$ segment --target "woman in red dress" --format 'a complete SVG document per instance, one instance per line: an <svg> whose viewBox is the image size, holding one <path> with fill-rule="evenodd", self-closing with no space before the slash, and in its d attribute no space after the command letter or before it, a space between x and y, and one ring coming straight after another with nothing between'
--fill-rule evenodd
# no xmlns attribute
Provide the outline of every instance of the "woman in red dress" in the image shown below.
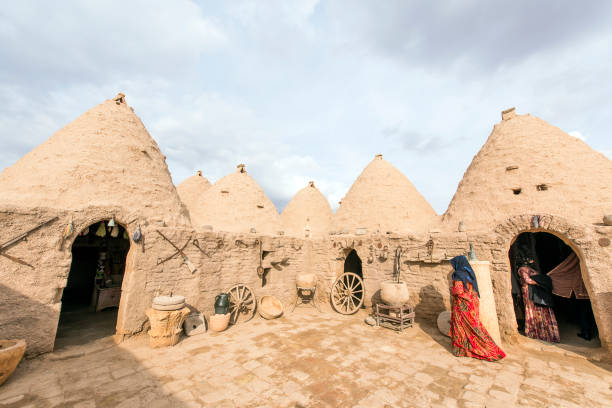
<svg viewBox="0 0 612 408"><path fill-rule="evenodd" d="M471 357L484 360L493 361L500 360L507 355L497 346L479 319L479 295L476 277L465 256L457 256L450 261L456 271L452 275L453 282L452 291L452 309L450 335L452 342L452 350L454 355Z"/></svg>
<svg viewBox="0 0 612 408"><path fill-rule="evenodd" d="M538 283L532 279L532 276L538 275L538 272L530 266L528 261L524 261L522 266L518 269L518 273L521 283L521 288L525 309L525 335L531 338L543 340L549 342L560 343L560 338L558 326L552 307L538 306L531 300L529 294L529 285L538 285Z"/></svg>

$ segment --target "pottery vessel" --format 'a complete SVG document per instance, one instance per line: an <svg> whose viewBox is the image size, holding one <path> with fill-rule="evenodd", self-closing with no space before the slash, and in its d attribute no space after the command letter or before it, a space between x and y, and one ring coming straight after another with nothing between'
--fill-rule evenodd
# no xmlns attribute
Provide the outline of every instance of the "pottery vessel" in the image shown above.
<svg viewBox="0 0 612 408"><path fill-rule="evenodd" d="M438 315L437 322L437 326L440 332L444 335L448 337L450 337L449 330L450 332L451 320L451 312L449 311L443 311Z"/></svg>
<svg viewBox="0 0 612 408"><path fill-rule="evenodd" d="M272 319L277 318L281 316L283 312L283 308L282 304L276 297L267 295L260 298L259 302L258 311L261 317L265 319Z"/></svg>
<svg viewBox="0 0 612 408"><path fill-rule="evenodd" d="M224 314L216 314L210 315L209 320L209 328L211 331L220 332L224 331L228 326L230 318L230 313Z"/></svg>
<svg viewBox="0 0 612 408"><path fill-rule="evenodd" d="M26 347L26 342L22 338L17 340L0 340L0 385L3 384L14 371L21 360L24 354Z"/></svg>
<svg viewBox="0 0 612 408"><path fill-rule="evenodd" d="M409 292L405 282L387 281L381 283L381 291L380 295L383 302L388 305L397 307L406 304L409 299Z"/></svg>
<svg viewBox="0 0 612 408"><path fill-rule="evenodd" d="M296 280L296 286L300 288L314 288L316 283L316 275L312 273L301 273L297 275Z"/></svg>

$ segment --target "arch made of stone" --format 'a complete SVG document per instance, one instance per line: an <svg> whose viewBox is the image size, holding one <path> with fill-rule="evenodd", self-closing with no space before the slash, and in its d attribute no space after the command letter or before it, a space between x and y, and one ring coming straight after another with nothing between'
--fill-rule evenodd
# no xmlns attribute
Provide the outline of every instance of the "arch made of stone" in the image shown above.
<svg viewBox="0 0 612 408"><path fill-rule="evenodd" d="M67 271L63 279L64 289L67 284L68 278L72 264L72 247L80 231L101 221L107 221L114 217L116 223L124 228L128 235L128 240L130 243L130 247L126 255L124 275L121 288L122 293L117 313L117 320L115 333L122 333L123 324L123 320L122 316L126 314L128 306L124 294L127 283L133 274L134 266L133 257L136 245L131 240L132 235L137 224L135 219L126 223L126 216L120 211L115 212L104 209L98 209L86 214L79 214L79 217L73 221L74 229L73 235L65 242L65 248L68 253ZM59 312L56 324L55 332L56 334L59 325ZM58 296L61 304L61 292Z"/></svg>
<svg viewBox="0 0 612 408"><path fill-rule="evenodd" d="M603 347L610 348L610 344L606 330L602 330L605 311L600 306L596 292L593 288L593 272L590 268L589 256L584 255L589 253L591 245L586 228L575 224L562 217L545 214L539 214L540 219L537 228L533 222L534 215L522 215L511 217L496 227L495 231L497 248L493 248L494 260L492 264L492 274L497 313L503 340L516 341L518 334L516 318L514 311L511 290L511 281L509 253L510 247L521 233L530 232L545 232L553 235L560 239L573 250L580 260L580 268L583 281L588 292L598 328L600 328L600 339Z"/></svg>

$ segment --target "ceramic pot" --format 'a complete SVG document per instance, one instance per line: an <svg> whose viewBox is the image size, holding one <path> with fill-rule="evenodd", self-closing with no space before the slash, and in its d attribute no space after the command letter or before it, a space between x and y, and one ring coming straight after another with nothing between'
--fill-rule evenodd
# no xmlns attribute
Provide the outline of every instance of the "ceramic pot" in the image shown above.
<svg viewBox="0 0 612 408"><path fill-rule="evenodd" d="M380 295L383 302L388 305L397 307L406 304L409 299L409 294L408 289L405 283L406 282L387 281L381 283L381 291Z"/></svg>
<svg viewBox="0 0 612 408"><path fill-rule="evenodd" d="M440 332L444 335L448 337L450 337L449 330L450 332L451 320L451 312L449 311L443 311L438 315L437 322L437 326Z"/></svg>
<svg viewBox="0 0 612 408"><path fill-rule="evenodd" d="M230 318L230 313L224 314L214 314L209 317L209 328L211 331L220 332L224 331L228 326Z"/></svg>
<svg viewBox="0 0 612 408"><path fill-rule="evenodd" d="M283 308L282 304L278 299L273 296L266 295L261 297L259 301L258 311L261 317L265 319L272 319L280 317L283 313Z"/></svg>
<svg viewBox="0 0 612 408"><path fill-rule="evenodd" d="M314 288L316 283L316 275L312 273L299 273L296 278L296 286L300 288Z"/></svg>
<svg viewBox="0 0 612 408"><path fill-rule="evenodd" d="M229 306L229 294L227 293L221 293L215 297L215 301L214 306L215 314L223 315L227 313Z"/></svg>
<svg viewBox="0 0 612 408"><path fill-rule="evenodd" d="M3 384L14 371L21 360L24 354L26 347L26 342L22 339L17 340L0 340L0 385Z"/></svg>

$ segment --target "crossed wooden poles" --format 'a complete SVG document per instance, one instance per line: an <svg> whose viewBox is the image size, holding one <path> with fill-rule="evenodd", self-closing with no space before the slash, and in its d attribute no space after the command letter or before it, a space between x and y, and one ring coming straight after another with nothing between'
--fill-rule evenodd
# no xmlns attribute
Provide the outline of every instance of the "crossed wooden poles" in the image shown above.
<svg viewBox="0 0 612 408"><path fill-rule="evenodd" d="M28 230L4 243L0 245L0 256L4 257L12 261L29 267L33 269L35 268L32 265L18 258L12 256L5 253L6 250L15 245L23 241L27 240L27 236L32 233L46 225L56 221L59 217L55 217L40 224L35 227Z"/></svg>

